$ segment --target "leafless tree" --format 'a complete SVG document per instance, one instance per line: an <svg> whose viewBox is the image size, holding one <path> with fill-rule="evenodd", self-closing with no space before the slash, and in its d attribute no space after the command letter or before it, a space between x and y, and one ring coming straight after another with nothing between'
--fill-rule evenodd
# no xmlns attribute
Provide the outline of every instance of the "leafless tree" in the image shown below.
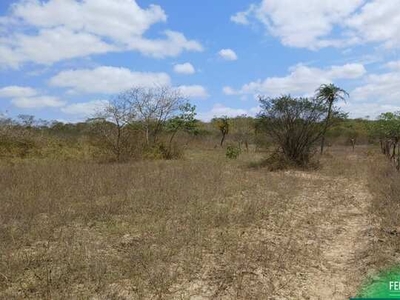
<svg viewBox="0 0 400 300"><path fill-rule="evenodd" d="M96 113L96 118L92 121L96 130L101 136L103 138L103 142L109 146L116 157L117 161L120 161L123 148L128 141L129 137L128 130L126 126L132 122L135 117L135 113L130 102L128 100L122 93L111 100L101 110Z"/></svg>
<svg viewBox="0 0 400 300"><path fill-rule="evenodd" d="M149 88L135 87L124 92L119 96L130 104L131 109L135 112L135 119L140 122L144 132L146 144L152 143L156 142L159 135L162 131L164 125L167 120L175 116L179 112L180 108L186 101L186 99L179 90L166 86L161 86L159 87Z"/></svg>

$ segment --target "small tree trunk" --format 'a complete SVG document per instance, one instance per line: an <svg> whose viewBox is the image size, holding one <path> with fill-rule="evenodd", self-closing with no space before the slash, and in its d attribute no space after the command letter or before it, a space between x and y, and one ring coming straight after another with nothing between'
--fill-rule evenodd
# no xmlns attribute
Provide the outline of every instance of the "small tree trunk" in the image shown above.
<svg viewBox="0 0 400 300"><path fill-rule="evenodd" d="M351 139L352 147L354 153L355 150L355 139Z"/></svg>
<svg viewBox="0 0 400 300"><path fill-rule="evenodd" d="M117 123L117 134L116 149L116 153L118 163L120 161L121 149L121 128Z"/></svg>
<svg viewBox="0 0 400 300"><path fill-rule="evenodd" d="M320 152L322 156L324 148L325 141L325 137L328 127L331 115L332 105L332 101L329 102L328 114L326 119L325 124L322 135L321 144L321 148Z"/></svg>
<svg viewBox="0 0 400 300"><path fill-rule="evenodd" d="M146 143L148 146L149 142L149 129L150 128L146 127L145 134Z"/></svg>
<svg viewBox="0 0 400 300"><path fill-rule="evenodd" d="M390 158L390 141L386 140L385 143L385 153L388 158Z"/></svg>
<svg viewBox="0 0 400 300"><path fill-rule="evenodd" d="M224 133L223 132L222 137L220 144L221 148L223 145L223 143L225 139L226 134Z"/></svg>
<svg viewBox="0 0 400 300"><path fill-rule="evenodd" d="M398 172L400 169L400 152L399 145L397 142L397 161L396 168Z"/></svg>
<svg viewBox="0 0 400 300"><path fill-rule="evenodd" d="M172 142L177 132L178 131L174 131L171 136L169 141L169 145L168 149L169 147L169 152L171 152L172 146Z"/></svg>

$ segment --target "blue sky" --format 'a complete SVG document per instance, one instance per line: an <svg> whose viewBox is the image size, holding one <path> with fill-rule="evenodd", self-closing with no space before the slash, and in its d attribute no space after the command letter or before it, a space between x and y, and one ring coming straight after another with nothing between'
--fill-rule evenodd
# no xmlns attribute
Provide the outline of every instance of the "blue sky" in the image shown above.
<svg viewBox="0 0 400 300"><path fill-rule="evenodd" d="M346 102L339 105L353 117L377 116L381 112L400 110L400 60L398 56L400 45L400 7L397 0L271 0L239 1L95 0L28 0L14 1L2 0L0 4L0 112L7 115L30 114L49 120L78 121L89 117L112 96L132 86L168 85L181 90L198 108L198 117L205 120L222 115L256 114L258 110L257 95L276 96L283 94L298 96L310 96L320 84L332 82L346 89L352 97Z"/></svg>

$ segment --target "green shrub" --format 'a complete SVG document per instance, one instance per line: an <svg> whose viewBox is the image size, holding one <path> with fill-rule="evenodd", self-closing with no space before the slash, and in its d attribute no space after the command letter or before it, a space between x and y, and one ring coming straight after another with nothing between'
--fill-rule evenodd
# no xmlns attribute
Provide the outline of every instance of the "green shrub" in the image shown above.
<svg viewBox="0 0 400 300"><path fill-rule="evenodd" d="M182 157L183 155L183 149L177 143L173 143L169 146L167 146L162 142L158 142L158 143L151 145L149 145L145 146L144 151L144 158L147 159L164 159L168 160L173 159L178 159Z"/></svg>
<svg viewBox="0 0 400 300"><path fill-rule="evenodd" d="M226 153L226 157L230 159L237 159L239 156L241 152L240 148L235 146L229 145L227 148Z"/></svg>

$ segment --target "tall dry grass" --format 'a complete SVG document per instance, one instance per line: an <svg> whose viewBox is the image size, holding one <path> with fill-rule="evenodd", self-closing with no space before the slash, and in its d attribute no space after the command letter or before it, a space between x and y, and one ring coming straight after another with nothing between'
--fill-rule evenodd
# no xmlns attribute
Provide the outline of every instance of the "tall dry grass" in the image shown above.
<svg viewBox="0 0 400 300"><path fill-rule="evenodd" d="M391 163L377 148L369 165L370 170L369 183L370 190L373 194L374 198L370 210L370 214L372 221L377 225L369 232L374 238L368 250L371 265L378 271L387 267L400 264L400 174L396 169L395 165Z"/></svg>
<svg viewBox="0 0 400 300"><path fill-rule="evenodd" d="M224 160L199 159L184 161L143 162L128 164L102 164L71 162L61 163L31 163L0 166L0 299L187 299L196 294L213 298L260 299L279 293L299 270L306 267L314 247L305 248L302 239L295 237L299 225L294 220L295 209L291 201L296 194L297 181L283 175L243 169Z"/></svg>

